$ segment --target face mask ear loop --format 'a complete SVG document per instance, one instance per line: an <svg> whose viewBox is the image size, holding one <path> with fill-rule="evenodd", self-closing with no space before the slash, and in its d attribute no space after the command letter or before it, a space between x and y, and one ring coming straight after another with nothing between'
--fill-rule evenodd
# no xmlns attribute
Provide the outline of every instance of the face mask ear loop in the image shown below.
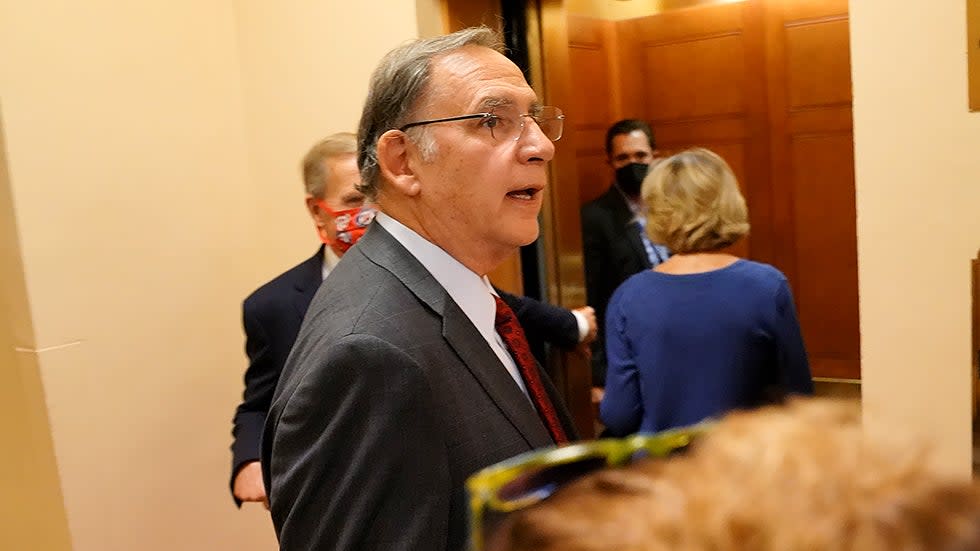
<svg viewBox="0 0 980 551"><path fill-rule="evenodd" d="M334 241L327 236L325 230L321 225L317 224L317 234L322 243L329 247L333 246ZM323 199L316 199L315 204L322 209L329 213L331 216L336 217L335 211L328 206Z"/></svg>

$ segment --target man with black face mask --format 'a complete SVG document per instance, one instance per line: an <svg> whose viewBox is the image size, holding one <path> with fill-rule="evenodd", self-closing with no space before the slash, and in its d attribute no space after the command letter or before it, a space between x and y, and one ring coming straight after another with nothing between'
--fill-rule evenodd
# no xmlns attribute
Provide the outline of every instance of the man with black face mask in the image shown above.
<svg viewBox="0 0 980 551"><path fill-rule="evenodd" d="M603 328L606 306L615 289L633 274L653 267L667 259L670 253L665 246L650 242L644 229L645 221L640 194L641 185L649 167L658 157L652 129L645 121L634 119L627 119L616 122L607 130L605 145L607 160L615 175L614 184L601 196L583 206L581 213L587 297L588 303L595 308L600 330L592 349L593 387L604 387L606 361L603 343Z"/></svg>

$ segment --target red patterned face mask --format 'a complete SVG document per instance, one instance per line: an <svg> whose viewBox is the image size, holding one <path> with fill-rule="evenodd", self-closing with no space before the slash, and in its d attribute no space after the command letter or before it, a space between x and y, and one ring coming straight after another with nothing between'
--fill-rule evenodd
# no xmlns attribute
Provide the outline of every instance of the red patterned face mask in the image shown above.
<svg viewBox="0 0 980 551"><path fill-rule="evenodd" d="M317 204L335 218L336 236L332 239L328 238L324 233L320 233L321 240L330 247L340 256L353 246L364 234L368 226L373 220L377 211L373 207L365 206L357 208L338 210L333 210L322 200L318 200Z"/></svg>

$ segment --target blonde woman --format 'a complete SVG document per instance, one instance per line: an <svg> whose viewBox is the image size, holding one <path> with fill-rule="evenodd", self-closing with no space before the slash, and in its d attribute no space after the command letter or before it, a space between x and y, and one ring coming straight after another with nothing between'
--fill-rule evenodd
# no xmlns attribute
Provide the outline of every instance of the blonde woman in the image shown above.
<svg viewBox="0 0 980 551"><path fill-rule="evenodd" d="M653 269L636 274L616 290L608 306L605 322L608 364L605 394L600 407L601 419L612 435L651 432L688 425L733 409L754 407L788 393L811 394L813 389L808 363L791 292L785 276L772 266L735 257L722 251L749 232L747 208L733 173L721 157L705 149L692 149L673 156L656 165L644 180L641 195L647 210L647 231L653 242L664 243L675 255Z"/></svg>

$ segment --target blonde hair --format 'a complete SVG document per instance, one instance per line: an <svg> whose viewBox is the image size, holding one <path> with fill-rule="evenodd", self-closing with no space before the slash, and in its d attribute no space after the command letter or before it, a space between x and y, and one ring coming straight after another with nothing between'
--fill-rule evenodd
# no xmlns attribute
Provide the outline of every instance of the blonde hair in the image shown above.
<svg viewBox="0 0 980 551"><path fill-rule="evenodd" d="M980 549L980 489L975 482L945 479L926 468L925 454L870 441L862 432L859 407L851 402L797 399L784 408L769 407L755 412L730 414L684 455L665 460L647 460L626 468L601 471L579 480L542 503L514 517L509 527L510 551L624 551L711 550L792 551L797 550L870 551L903 550L942 551Z"/></svg>
<svg viewBox="0 0 980 551"><path fill-rule="evenodd" d="M646 230L652 241L663 244L676 253L686 253L712 251L731 245L749 232L747 207L731 169L721 157L707 149L695 148L673 155L654 166L643 182L641 196L648 209Z"/></svg>
<svg viewBox="0 0 980 551"><path fill-rule="evenodd" d="M308 194L321 199L324 195L329 177L324 161L330 159L348 155L356 155L357 149L356 135L348 132L341 132L330 135L312 147L304 157L301 165L305 189Z"/></svg>

